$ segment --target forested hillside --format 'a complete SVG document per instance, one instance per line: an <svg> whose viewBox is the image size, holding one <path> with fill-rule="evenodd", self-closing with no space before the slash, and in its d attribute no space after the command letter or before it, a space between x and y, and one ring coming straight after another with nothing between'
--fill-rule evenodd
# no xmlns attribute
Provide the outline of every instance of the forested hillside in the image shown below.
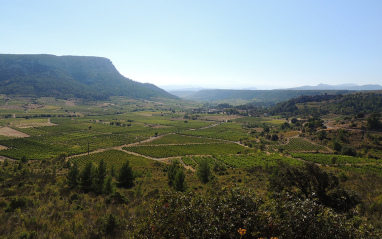
<svg viewBox="0 0 382 239"><path fill-rule="evenodd" d="M266 106L271 106L283 101L284 101L301 96L306 95L310 96L315 95L322 95L327 94L331 95L346 94L353 91L341 90L221 90L216 90L201 90L193 93L185 94L179 94L178 96L188 99L192 100L211 101L234 100L238 99L255 102L257 105ZM176 94L176 92L173 93Z"/></svg>
<svg viewBox="0 0 382 239"><path fill-rule="evenodd" d="M342 95L325 95L307 96L303 96L279 103L278 105L272 108L269 112L274 115L280 114L290 116L319 114L321 115L330 113L334 114L351 115L362 113L380 112L382 109L382 92L376 91L377 92L361 93Z"/></svg>
<svg viewBox="0 0 382 239"><path fill-rule="evenodd" d="M109 59L98 57L70 56L38 55L8 55L2 54L0 57L0 94L29 96L34 97L80 98L97 99L105 99L111 96L127 96L133 98L147 99L151 97L177 98L152 84L143 84L126 78L119 73Z"/></svg>

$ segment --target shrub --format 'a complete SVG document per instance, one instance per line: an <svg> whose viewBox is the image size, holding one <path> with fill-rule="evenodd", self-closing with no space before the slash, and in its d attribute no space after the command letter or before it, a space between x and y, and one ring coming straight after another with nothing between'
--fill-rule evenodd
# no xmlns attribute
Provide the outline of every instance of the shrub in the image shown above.
<svg viewBox="0 0 382 239"><path fill-rule="evenodd" d="M25 208L33 203L32 202L32 201L25 197L19 197L15 196L17 197L12 198L10 203L7 206L5 210L7 212L14 212L15 210L21 208L19 209Z"/></svg>
<svg viewBox="0 0 382 239"><path fill-rule="evenodd" d="M248 234L258 234L259 220L258 209L261 204L261 200L249 191L237 188L227 188L223 190L219 190L205 194L183 193L170 191L166 191L152 206L147 217L142 220L142 227L137 230L137 237L144 238L177 238L181 237L188 238L232 238L237 237L239 228L246 228Z"/></svg>
<svg viewBox="0 0 382 239"><path fill-rule="evenodd" d="M349 146L343 146L341 149L341 154L351 156L356 156L356 151L353 147Z"/></svg>
<svg viewBox="0 0 382 239"><path fill-rule="evenodd" d="M341 151L342 145L336 140L335 139L332 143L332 148L336 151Z"/></svg>
<svg viewBox="0 0 382 239"><path fill-rule="evenodd" d="M315 200L297 198L291 195L284 195L283 197L273 200L268 201L262 208L262 218L267 224L263 225L262 232L269 238L276 236L279 238L318 238L322 239L341 238L377 238L377 236L373 234L373 230L362 218L358 224L354 223L357 215L350 215L340 214L325 206L316 202Z"/></svg>
<svg viewBox="0 0 382 239"><path fill-rule="evenodd" d="M148 215L140 221L132 237L143 238L239 238L241 234L245 238L331 238L376 238L371 227L359 218L337 213L331 209L310 199L301 199L292 195L286 194L282 197L270 200L264 204L260 198L248 190L237 187L227 187L202 194L167 191L151 205Z"/></svg>
<svg viewBox="0 0 382 239"><path fill-rule="evenodd" d="M103 230L104 234L113 236L114 235L115 235L118 228L119 228L120 222L120 221L117 216L112 213L110 214L104 218L104 225Z"/></svg>
<svg viewBox="0 0 382 239"><path fill-rule="evenodd" d="M340 187L338 178L333 174L320 169L315 163L306 163L304 167L300 167L285 165L281 165L277 171L270 177L270 189L276 192L280 192L284 191L297 196L302 199L313 198L319 203L332 208L339 212L346 212L361 202L358 197L352 193L345 191Z"/></svg>
<svg viewBox="0 0 382 239"><path fill-rule="evenodd" d="M271 138L272 141L278 141L279 137L277 134L273 134Z"/></svg>

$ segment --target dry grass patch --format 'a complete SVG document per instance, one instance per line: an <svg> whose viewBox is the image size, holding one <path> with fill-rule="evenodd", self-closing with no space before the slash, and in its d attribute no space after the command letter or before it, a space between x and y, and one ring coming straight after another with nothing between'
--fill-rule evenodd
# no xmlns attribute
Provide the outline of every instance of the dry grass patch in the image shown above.
<svg viewBox="0 0 382 239"><path fill-rule="evenodd" d="M73 101L68 100L64 100L65 104L65 106L75 106L75 102Z"/></svg>
<svg viewBox="0 0 382 239"><path fill-rule="evenodd" d="M242 118L244 116L232 115L214 115L212 116L202 116L198 119L204 120L219 121L224 121L233 120L238 118Z"/></svg>
<svg viewBox="0 0 382 239"><path fill-rule="evenodd" d="M44 126L51 126L56 125L52 123L51 124L50 119L26 119L24 120L14 121L10 124L12 127L23 128L39 127Z"/></svg>
<svg viewBox="0 0 382 239"><path fill-rule="evenodd" d="M283 133L285 137L295 137L299 135L299 132L297 131L289 131L284 133Z"/></svg>
<svg viewBox="0 0 382 239"><path fill-rule="evenodd" d="M0 128L0 135L11 137L29 137L29 135L24 133L8 127L4 127Z"/></svg>

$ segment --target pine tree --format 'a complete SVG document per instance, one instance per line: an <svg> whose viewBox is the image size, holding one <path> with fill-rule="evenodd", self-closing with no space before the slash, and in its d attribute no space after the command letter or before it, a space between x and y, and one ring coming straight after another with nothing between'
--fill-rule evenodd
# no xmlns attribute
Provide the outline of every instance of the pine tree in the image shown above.
<svg viewBox="0 0 382 239"><path fill-rule="evenodd" d="M104 160L105 159L102 159L99 164L97 168L96 167L95 181L94 179L95 188L96 192L101 193L103 192L104 188L105 180L107 172L107 166Z"/></svg>
<svg viewBox="0 0 382 239"><path fill-rule="evenodd" d="M104 191L106 194L110 194L114 193L115 187L114 189L113 179L111 175L109 175L106 180Z"/></svg>
<svg viewBox="0 0 382 239"><path fill-rule="evenodd" d="M178 169L178 170L175 177L174 184L174 188L176 191L180 191L182 192L186 190L185 174L182 169Z"/></svg>
<svg viewBox="0 0 382 239"><path fill-rule="evenodd" d="M167 170L168 180L168 182L169 186L173 186L177 172L179 168L178 162L174 161L168 166Z"/></svg>
<svg viewBox="0 0 382 239"><path fill-rule="evenodd" d="M116 170L113 164L110 171L110 175L113 177L116 177Z"/></svg>
<svg viewBox="0 0 382 239"><path fill-rule="evenodd" d="M82 172L81 171L80 182L81 186L84 190L85 191L90 191L93 185L94 179L94 166L92 162L90 161L88 161L85 166Z"/></svg>
<svg viewBox="0 0 382 239"><path fill-rule="evenodd" d="M19 160L18 168L16 169L21 170L22 170L23 166L22 162L20 161Z"/></svg>
<svg viewBox="0 0 382 239"><path fill-rule="evenodd" d="M79 180L78 182L79 172L80 174L79 169L77 163L75 162L73 166L70 167L68 175L66 177L68 181L68 184L70 188L74 188L74 187L78 186Z"/></svg>
<svg viewBox="0 0 382 239"><path fill-rule="evenodd" d="M134 178L135 180L134 174L132 168L129 164L129 162L127 159L126 161L122 166L120 169L120 171L118 177L118 185L119 187L130 188L134 186Z"/></svg>
<svg viewBox="0 0 382 239"><path fill-rule="evenodd" d="M210 181L212 174L210 167L210 166L207 159L202 159L200 162L196 172L198 177L201 181L201 182L205 184Z"/></svg>
<svg viewBox="0 0 382 239"><path fill-rule="evenodd" d="M27 163L28 161L25 155L23 157L22 155L21 162L23 163Z"/></svg>
<svg viewBox="0 0 382 239"><path fill-rule="evenodd" d="M6 158L4 161L3 166L6 167L9 165L9 160Z"/></svg>

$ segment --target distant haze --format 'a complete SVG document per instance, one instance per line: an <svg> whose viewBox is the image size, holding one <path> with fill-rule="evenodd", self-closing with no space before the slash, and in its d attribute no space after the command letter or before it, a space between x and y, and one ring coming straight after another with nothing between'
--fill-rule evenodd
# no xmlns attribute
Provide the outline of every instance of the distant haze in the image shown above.
<svg viewBox="0 0 382 239"><path fill-rule="evenodd" d="M205 88L196 86L187 86L177 85L159 86L163 89L167 91L197 91L207 89L223 89L246 90L276 90L280 89L291 90L382 90L382 86L377 84L370 85L359 85L351 83L346 84L336 85L323 84L319 84L315 86L309 86L309 85L294 87L290 88L290 87L265 86L248 87L232 86L232 88L225 88L218 85L214 87Z"/></svg>

